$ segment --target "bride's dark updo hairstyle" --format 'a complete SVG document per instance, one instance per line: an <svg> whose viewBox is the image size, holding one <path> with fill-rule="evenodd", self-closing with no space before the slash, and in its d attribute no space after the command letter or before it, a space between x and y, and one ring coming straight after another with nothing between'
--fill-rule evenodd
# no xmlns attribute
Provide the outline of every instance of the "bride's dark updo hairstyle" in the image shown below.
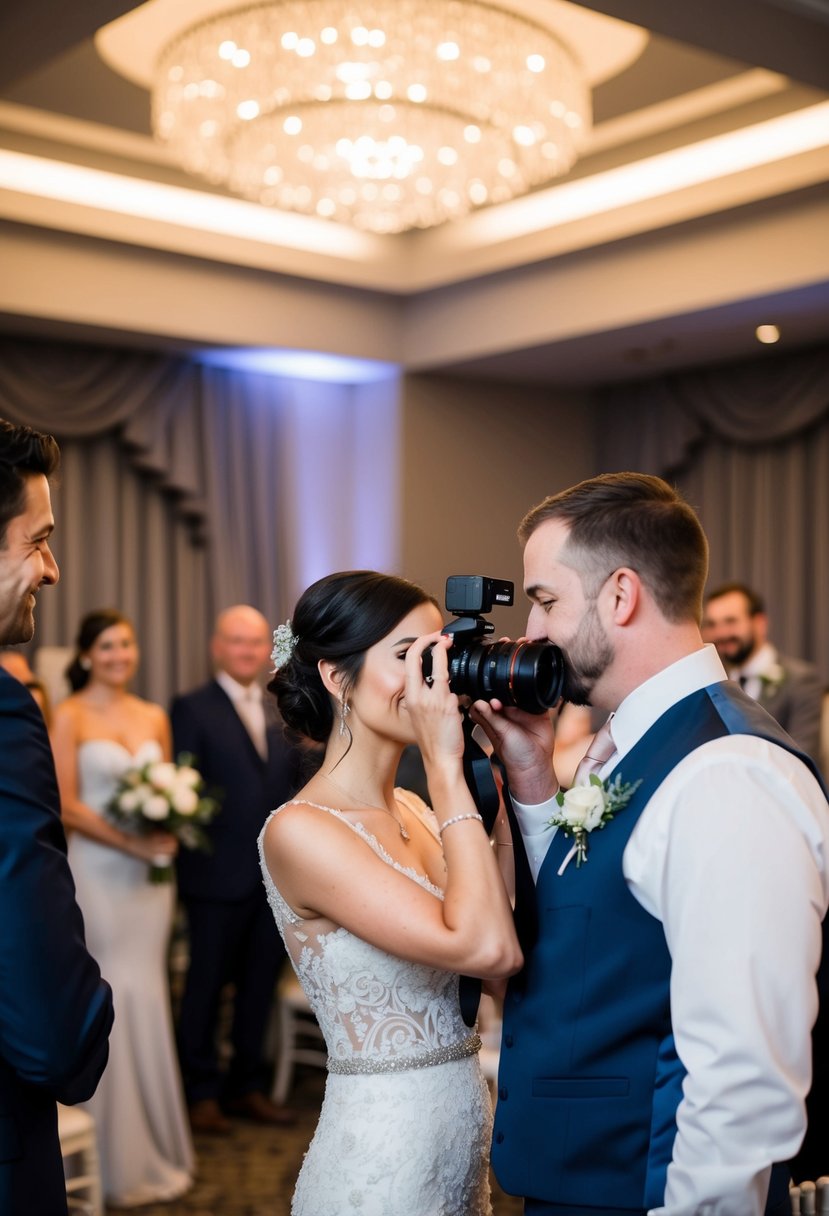
<svg viewBox="0 0 829 1216"><path fill-rule="evenodd" d="M69 682L73 692L79 691L88 683L90 676L89 670L83 666L82 659L103 632L115 625L126 625L132 630L132 623L122 614L114 609L98 609L90 612L82 619L75 642L76 652L65 671L65 675Z"/></svg>
<svg viewBox="0 0 829 1216"><path fill-rule="evenodd" d="M297 641L291 658L277 670L269 685L269 690L276 695L283 720L290 729L321 744L327 741L334 725L334 715L330 696L323 683L317 667L319 660L329 661L342 676L341 690L345 700L358 679L366 651L388 635L399 622L419 605L438 602L420 587L401 578L372 571L346 571L329 575L312 584L300 597L291 619L291 629Z"/></svg>

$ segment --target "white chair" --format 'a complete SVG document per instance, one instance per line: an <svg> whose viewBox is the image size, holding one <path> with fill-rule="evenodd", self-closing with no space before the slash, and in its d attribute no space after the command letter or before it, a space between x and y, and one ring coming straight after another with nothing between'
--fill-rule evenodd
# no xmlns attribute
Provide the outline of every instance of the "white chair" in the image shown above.
<svg viewBox="0 0 829 1216"><path fill-rule="evenodd" d="M305 995L293 971L286 969L278 985L278 1021L276 1062L271 1099L278 1104L284 1103L292 1085L295 1065L304 1064L322 1068L326 1068L327 1054L322 1033Z"/></svg>
<svg viewBox="0 0 829 1216"><path fill-rule="evenodd" d="M66 1180L66 1191L69 1198L85 1198L92 1216L103 1216L104 1208L94 1119L88 1112L78 1107L70 1107L58 1104L58 1130Z"/></svg>

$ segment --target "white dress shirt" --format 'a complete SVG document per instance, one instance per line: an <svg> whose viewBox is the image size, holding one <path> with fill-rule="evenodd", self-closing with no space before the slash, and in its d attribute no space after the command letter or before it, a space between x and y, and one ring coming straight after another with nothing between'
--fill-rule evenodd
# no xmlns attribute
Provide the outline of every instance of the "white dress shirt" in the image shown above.
<svg viewBox="0 0 829 1216"><path fill-rule="evenodd" d="M756 700L760 698L764 682L779 684L785 675L778 661L778 652L772 644L767 642L745 663L741 667L729 669L729 678L739 682L749 696Z"/></svg>
<svg viewBox="0 0 829 1216"><path fill-rule="evenodd" d="M818 1009L814 977L821 955L821 924L829 903L829 809L820 787L804 765L784 749L753 736L731 734L705 744L687 755L656 790L637 822L623 854L623 872L634 898L662 923L672 960L671 1011L677 1051L687 1071L677 1115L677 1131L663 1205L649 1216L762 1216L767 1192L770 1162L787 1160L797 1152L806 1127L804 1101L812 1076L810 1030ZM709 645L662 671L630 694L618 708L611 729L618 751L600 775L620 764L623 779L635 780L636 774L624 772L623 757L669 707L696 690L727 678L715 650ZM542 826L557 809L555 801L533 807L514 804L535 877L555 831Z"/></svg>
<svg viewBox="0 0 829 1216"><path fill-rule="evenodd" d="M226 693L247 730L259 754L264 760L268 755L266 725L262 688L256 683L246 686L240 684L224 671L218 671L215 676L216 680Z"/></svg>

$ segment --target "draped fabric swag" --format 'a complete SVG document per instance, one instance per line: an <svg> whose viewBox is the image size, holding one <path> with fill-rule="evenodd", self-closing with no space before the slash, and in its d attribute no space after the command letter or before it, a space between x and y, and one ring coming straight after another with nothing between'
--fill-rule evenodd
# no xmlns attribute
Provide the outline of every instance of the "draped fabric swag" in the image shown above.
<svg viewBox="0 0 829 1216"><path fill-rule="evenodd" d="M773 355L750 362L612 387L603 392L599 422L601 468L608 470L637 469L662 475L676 483L699 512L711 544L710 586L737 578L755 587L765 598L770 617L771 636L784 652L816 661L829 685L829 384L829 346L784 356Z"/></svg>
<svg viewBox="0 0 829 1216"><path fill-rule="evenodd" d="M56 433L63 452L62 482L54 494L57 520L55 550L62 569L62 588L39 599L37 644L65 645L73 639L82 612L109 603L135 619L143 654L139 691L161 702L206 677L210 625L218 609L239 601L254 603L275 623L286 618L301 587L329 570L355 565L397 569L399 454L398 383L362 386L315 383L216 368L164 355L48 342L0 340L0 416ZM641 469L673 479L699 511L711 542L711 581L742 578L766 595L774 638L785 651L813 659L829 674L829 347L604 389L597 412L597 469Z"/></svg>
<svg viewBox="0 0 829 1216"><path fill-rule="evenodd" d="M35 645L68 645L84 611L114 605L134 620L143 654L137 691L166 705L173 693L202 681L209 671L209 635L216 612L235 602L253 603L274 623L285 618L306 580L302 536L328 519L337 541L325 555L326 569L352 565L363 544L365 564L393 566L397 502L388 502L397 474L395 425L381 421L393 415L398 397L396 382L365 386L343 386L227 370L151 353L19 340L0 340L0 416L54 433L62 445L62 473L53 495L57 525L53 546L61 568L61 588L40 595ZM385 533L373 548L353 536L362 519L349 505L355 483L370 483L346 437L368 430L380 438L367 457L387 471L373 478L372 512L384 521ZM293 457L301 446L328 471L319 481L312 467L297 471ZM309 441L307 420L327 419ZM304 489L309 481L316 485L313 497Z"/></svg>

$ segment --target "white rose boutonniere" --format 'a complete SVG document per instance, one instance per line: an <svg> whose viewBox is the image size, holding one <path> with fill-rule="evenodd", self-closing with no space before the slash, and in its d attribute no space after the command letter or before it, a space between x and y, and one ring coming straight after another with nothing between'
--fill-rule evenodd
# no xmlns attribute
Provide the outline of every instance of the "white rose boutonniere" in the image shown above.
<svg viewBox="0 0 829 1216"><path fill-rule="evenodd" d="M558 793L555 799L561 811L548 819L548 826L558 828L568 837L573 836L574 843L558 871L560 876L575 855L577 868L586 862L588 850L588 834L598 828L603 828L619 810L623 809L641 784L641 779L633 783L622 783L620 773L611 782L603 781L595 774L590 774L589 782Z"/></svg>
<svg viewBox="0 0 829 1216"><path fill-rule="evenodd" d="M760 679L764 687L770 692L774 692L780 684L782 684L785 677L785 673L782 666L776 662L768 668L766 672L760 674Z"/></svg>

